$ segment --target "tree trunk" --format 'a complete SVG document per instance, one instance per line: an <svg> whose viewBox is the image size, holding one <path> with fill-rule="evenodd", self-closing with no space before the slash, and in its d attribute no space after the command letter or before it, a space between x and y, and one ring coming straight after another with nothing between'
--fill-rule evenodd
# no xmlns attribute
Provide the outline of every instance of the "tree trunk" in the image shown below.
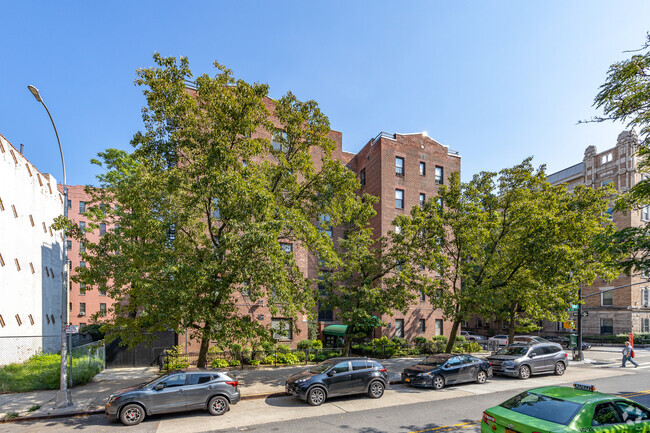
<svg viewBox="0 0 650 433"><path fill-rule="evenodd" d="M197 368L206 368L207 364L207 354L209 346L210 339L209 338L205 336L201 338L201 344L198 358L197 363Z"/></svg>
<svg viewBox="0 0 650 433"><path fill-rule="evenodd" d="M342 356L349 356L351 345L351 341L352 339L350 334L346 334L344 338L345 338L345 340L343 352ZM352 326L350 325L348 329L351 329Z"/></svg>
<svg viewBox="0 0 650 433"><path fill-rule="evenodd" d="M509 332L508 343L512 343L514 339L515 333L515 327L516 315L517 303L515 303L511 308L510 312L509 323Z"/></svg>
<svg viewBox="0 0 650 433"><path fill-rule="evenodd" d="M445 352L446 353L451 353L455 342L456 340L456 336L458 332L458 330L461 324L461 320L455 319L453 323L452 327Z"/></svg>

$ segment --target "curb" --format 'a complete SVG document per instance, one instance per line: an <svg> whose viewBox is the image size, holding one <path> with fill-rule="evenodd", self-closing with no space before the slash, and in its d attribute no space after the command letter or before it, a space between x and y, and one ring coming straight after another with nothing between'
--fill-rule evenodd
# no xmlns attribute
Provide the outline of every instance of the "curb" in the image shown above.
<svg viewBox="0 0 650 433"><path fill-rule="evenodd" d="M32 416L20 416L8 419L0 419L0 424L7 423L22 422L37 421L62 418L70 418L91 416L105 413L104 409L99 410L81 411L46 415ZM266 393L247 395L242 395L240 401L284 397L289 396L289 394L285 392L275 392L273 393ZM390 385L402 384L401 379L396 381L391 381Z"/></svg>

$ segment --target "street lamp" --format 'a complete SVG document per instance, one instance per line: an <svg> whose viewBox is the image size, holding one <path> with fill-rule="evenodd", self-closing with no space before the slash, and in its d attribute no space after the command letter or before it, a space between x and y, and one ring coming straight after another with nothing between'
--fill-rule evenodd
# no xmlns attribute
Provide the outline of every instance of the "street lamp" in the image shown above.
<svg viewBox="0 0 650 433"><path fill-rule="evenodd" d="M67 306L67 244L67 240L64 231L63 236L63 266L61 325L61 351L60 374L60 389L57 393L56 398L56 408L64 408L72 404L71 392L67 388L67 361L66 338ZM68 194L65 163L61 144L56 126L48 109L39 93L38 88L28 84L28 88L38 102L40 102L46 110L54 129L58 143L63 170L64 206L64 216L67 220L68 212Z"/></svg>

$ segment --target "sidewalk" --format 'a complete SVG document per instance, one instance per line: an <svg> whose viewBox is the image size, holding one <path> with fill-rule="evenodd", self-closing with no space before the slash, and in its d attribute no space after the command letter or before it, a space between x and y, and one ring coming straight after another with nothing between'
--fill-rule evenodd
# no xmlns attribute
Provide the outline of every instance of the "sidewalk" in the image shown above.
<svg viewBox="0 0 650 433"><path fill-rule="evenodd" d="M64 409L54 409L56 390L38 391L22 393L0 394L0 421L7 413L14 412L19 416L28 418L50 416L58 416L91 413L102 411L110 395L121 389L147 381L159 374L157 367L138 367L136 368L118 368L106 370L98 374L90 383L72 388L73 405ZM295 365L250 369L233 369L229 370L234 379L240 382L240 388L243 399L262 398L275 393L284 393L285 380L291 375L311 367L303 365ZM578 362L570 361L570 366L577 368L609 367L620 363L620 348L599 348L584 351L585 361ZM400 374L404 368L414 364L425 356L388 359L378 361L388 370L390 382L400 381ZM636 349L637 358L645 358L644 361L650 361L650 349ZM488 353L476 354L483 359Z"/></svg>

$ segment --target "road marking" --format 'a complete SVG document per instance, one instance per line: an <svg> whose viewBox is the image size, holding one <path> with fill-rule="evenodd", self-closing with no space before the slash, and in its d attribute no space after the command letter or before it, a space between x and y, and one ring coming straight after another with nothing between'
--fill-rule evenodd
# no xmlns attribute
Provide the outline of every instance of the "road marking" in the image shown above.
<svg viewBox="0 0 650 433"><path fill-rule="evenodd" d="M650 394L650 390L644 390L646 391L642 391L626 393L619 394L619 396L627 398Z"/></svg>

